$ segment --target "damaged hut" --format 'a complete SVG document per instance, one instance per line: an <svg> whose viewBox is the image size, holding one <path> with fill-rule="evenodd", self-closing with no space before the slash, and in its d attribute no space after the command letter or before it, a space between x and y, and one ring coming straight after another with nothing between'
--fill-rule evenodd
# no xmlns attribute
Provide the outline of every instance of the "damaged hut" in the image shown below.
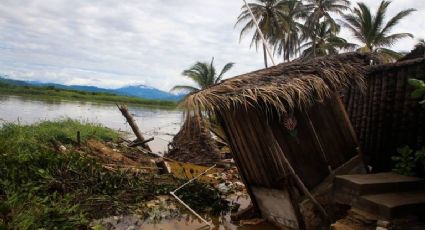
<svg viewBox="0 0 425 230"><path fill-rule="evenodd" d="M351 53L343 55L318 58L307 61L295 61L242 75L226 80L219 84L188 96L184 103L188 115L195 113L211 114L219 120L226 134L235 162L251 196L254 207L267 219L277 225L297 229L310 229L309 224L326 226L332 213L323 202L315 198L316 191L335 174L365 171L355 134L340 98L339 90L349 85L354 85L361 89L365 86L363 79L365 68L370 63L370 57L362 54ZM315 222L318 218L322 223Z"/></svg>

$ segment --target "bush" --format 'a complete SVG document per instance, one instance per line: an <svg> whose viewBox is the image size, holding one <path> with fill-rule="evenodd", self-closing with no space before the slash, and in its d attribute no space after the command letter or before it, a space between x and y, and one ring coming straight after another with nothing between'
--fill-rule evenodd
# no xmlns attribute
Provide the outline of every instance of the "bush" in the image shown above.
<svg viewBox="0 0 425 230"><path fill-rule="evenodd" d="M415 151L410 148L411 147L405 146L403 148L399 148L397 151L399 154L392 157L392 159L395 163L395 167L394 167L393 171L400 174L408 176L413 176L417 175L422 176L422 175L425 170L425 147L422 147L422 149Z"/></svg>

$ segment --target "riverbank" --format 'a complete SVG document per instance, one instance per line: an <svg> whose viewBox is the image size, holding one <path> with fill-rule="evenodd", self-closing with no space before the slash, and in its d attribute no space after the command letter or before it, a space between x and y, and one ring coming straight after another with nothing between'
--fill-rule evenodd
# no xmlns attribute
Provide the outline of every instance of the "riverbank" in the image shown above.
<svg viewBox="0 0 425 230"><path fill-rule="evenodd" d="M109 93L97 92L90 92L73 90L59 89L54 87L18 86L2 83L0 81L0 95L6 95L29 96L34 98L43 99L47 99L83 101L102 102L119 103L123 103L135 105L148 106L152 106L173 109L177 107L178 102L170 101L159 100L155 100L132 97L118 95Z"/></svg>
<svg viewBox="0 0 425 230"><path fill-rule="evenodd" d="M95 124L83 123L72 120L47 121L30 125L22 125L10 123L4 123L0 128L0 198L0 229L36 229L40 228L51 229L55 228L82 229L88 228L94 220L112 216L134 214L147 217L151 215L150 201L161 199L157 197L167 195L185 181L174 177L169 174L161 175L152 170L152 161L156 157L133 149L129 149L118 141L119 134L113 130ZM186 202L199 212L219 212L228 208L228 203L221 199L221 193L211 185L194 182L178 192L185 197ZM81 142L77 141L77 131L80 132Z"/></svg>

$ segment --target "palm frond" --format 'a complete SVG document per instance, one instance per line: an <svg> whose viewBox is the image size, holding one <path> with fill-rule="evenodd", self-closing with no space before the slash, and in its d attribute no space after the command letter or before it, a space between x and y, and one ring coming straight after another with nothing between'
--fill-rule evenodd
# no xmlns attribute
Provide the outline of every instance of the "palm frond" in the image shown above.
<svg viewBox="0 0 425 230"><path fill-rule="evenodd" d="M381 34L385 34L388 32L398 23L404 18L411 14L412 12L416 11L416 9L410 8L411 9L407 9L400 12L389 20L385 26L382 30Z"/></svg>
<svg viewBox="0 0 425 230"><path fill-rule="evenodd" d="M192 86L178 85L174 86L170 91L179 91L186 92L190 93L199 91L201 89Z"/></svg>
<svg viewBox="0 0 425 230"><path fill-rule="evenodd" d="M223 75L233 67L235 63L227 63L223 68L218 76L215 81L215 83L217 83L222 80Z"/></svg>

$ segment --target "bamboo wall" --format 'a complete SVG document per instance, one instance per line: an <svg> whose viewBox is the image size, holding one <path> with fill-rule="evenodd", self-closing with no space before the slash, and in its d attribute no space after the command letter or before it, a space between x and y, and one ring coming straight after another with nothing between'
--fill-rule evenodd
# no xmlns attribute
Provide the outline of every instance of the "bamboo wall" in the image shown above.
<svg viewBox="0 0 425 230"><path fill-rule="evenodd" d="M298 111L294 114L297 120L297 135L293 137L284 126L278 115L265 117L261 111L250 108L234 109L230 112L221 112L220 117L236 162L241 173L248 185L279 189L284 185L287 171L282 156L286 156L300 178L310 190L323 181L330 173L356 155L358 145L355 135L343 106L338 97L334 95L332 98L323 103L318 103L307 111Z"/></svg>
<svg viewBox="0 0 425 230"><path fill-rule="evenodd" d="M407 145L413 148L417 148L424 145L425 131L425 110L420 107L416 100L411 99L410 95L413 88L407 82L407 78L425 79L425 63L424 59L415 59L398 63L373 66L370 68L370 72L366 78L367 88L363 95L359 90L349 89L344 95L343 100L351 121L360 143L362 151L367 158L367 161L374 167L374 171L386 171L392 169L391 155L395 154L397 148Z"/></svg>

